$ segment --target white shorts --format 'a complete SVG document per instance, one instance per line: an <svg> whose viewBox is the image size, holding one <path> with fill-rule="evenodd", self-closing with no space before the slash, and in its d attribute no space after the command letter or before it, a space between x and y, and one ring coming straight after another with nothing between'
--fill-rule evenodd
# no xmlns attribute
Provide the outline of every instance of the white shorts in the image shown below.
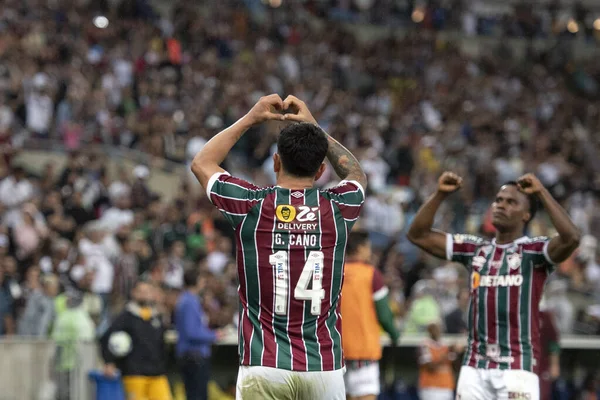
<svg viewBox="0 0 600 400"><path fill-rule="evenodd" d="M453 390L438 388L426 388L422 389L419 389L419 396L420 400L454 400L454 392Z"/></svg>
<svg viewBox="0 0 600 400"><path fill-rule="evenodd" d="M236 400L345 400L346 396L344 381L345 368L333 371L302 372L257 366L240 366L238 373L236 388Z"/></svg>
<svg viewBox="0 0 600 400"><path fill-rule="evenodd" d="M349 396L358 397L370 395L374 395L376 396L380 394L380 372L378 362L371 363L372 364L355 369L349 368L344 376L344 379L346 387L346 391Z"/></svg>
<svg viewBox="0 0 600 400"><path fill-rule="evenodd" d="M537 375L529 371L519 370L477 369L467 366L463 366L460 373L457 390L457 400L506 400L511 399L534 400L539 400L539 379Z"/></svg>

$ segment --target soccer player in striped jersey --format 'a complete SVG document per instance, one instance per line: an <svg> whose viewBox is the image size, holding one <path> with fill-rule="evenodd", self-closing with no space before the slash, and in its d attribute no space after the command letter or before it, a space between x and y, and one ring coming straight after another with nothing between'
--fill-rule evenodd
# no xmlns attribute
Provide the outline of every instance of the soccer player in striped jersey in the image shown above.
<svg viewBox="0 0 600 400"><path fill-rule="evenodd" d="M341 336L340 297L343 278L344 254L349 232L358 218L364 199L366 177L355 157L339 143L320 129L304 103L291 95L284 101L276 94L263 98L240 120L211 139L195 157L191 169L214 204L235 229L240 300L239 345L240 364L236 394L238 399L272 399L345 400L344 365ZM274 168L278 185L271 187L258 187L241 179L233 177L219 166L233 146L250 127L270 120L292 122L279 133L278 152L274 156ZM328 191L314 188L314 182L324 173L326 157L343 182Z"/></svg>
<svg viewBox="0 0 600 400"><path fill-rule="evenodd" d="M453 235L444 233L432 228L436 211L447 196L461 187L462 178L447 171L439 179L437 192L423 205L415 217L408 233L408 238L416 245L435 256L464 264L470 272L471 298L468 317L469 339L457 387L457 398L461 400L524 399L539 400L539 381L537 376L541 349L540 342L539 303L547 276L553 272L555 265L567 259L579 245L580 233L567 214L533 174L524 175L516 182L509 182L501 187L492 205L493 221L497 236L491 242L475 236L461 234ZM543 237L529 238L523 234L527 225L534 216L537 201L542 203L558 234L552 238Z"/></svg>

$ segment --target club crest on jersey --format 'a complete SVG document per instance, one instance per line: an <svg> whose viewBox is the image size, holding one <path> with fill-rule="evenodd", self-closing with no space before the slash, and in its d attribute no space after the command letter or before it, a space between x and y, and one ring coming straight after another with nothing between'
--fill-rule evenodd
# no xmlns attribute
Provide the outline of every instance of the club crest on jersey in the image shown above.
<svg viewBox="0 0 600 400"><path fill-rule="evenodd" d="M515 270L519 268L521 264L521 259L522 261L521 255L517 253L514 253L507 256L507 262L510 269Z"/></svg>
<svg viewBox="0 0 600 400"><path fill-rule="evenodd" d="M474 270L478 270L482 268L485 264L486 262L486 258L482 256L475 256L472 261L472 267Z"/></svg>

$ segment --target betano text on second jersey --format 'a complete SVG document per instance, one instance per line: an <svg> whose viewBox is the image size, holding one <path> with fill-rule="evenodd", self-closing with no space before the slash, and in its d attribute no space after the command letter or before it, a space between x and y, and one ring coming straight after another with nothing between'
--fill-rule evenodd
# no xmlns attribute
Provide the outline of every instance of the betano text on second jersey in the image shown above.
<svg viewBox="0 0 600 400"><path fill-rule="evenodd" d="M213 175L207 186L207 195L235 229L240 305L239 332L239 346L240 364L248 366L264 366L296 371L327 371L341 369L344 365L341 337L340 300L347 235L358 218L364 199L364 191L358 182L342 181L337 187L327 190L312 189L292 190L276 186L261 188L226 173Z"/></svg>
<svg viewBox="0 0 600 400"><path fill-rule="evenodd" d="M470 283L471 297L468 314L469 340L463 364L476 368L489 369L513 369L537 372L540 357L539 326L539 304L547 276L554 270L554 265L548 255L548 237L523 237L511 243L500 245L475 236L461 234L449 235L447 237L447 259L464 264L470 270Z"/></svg>

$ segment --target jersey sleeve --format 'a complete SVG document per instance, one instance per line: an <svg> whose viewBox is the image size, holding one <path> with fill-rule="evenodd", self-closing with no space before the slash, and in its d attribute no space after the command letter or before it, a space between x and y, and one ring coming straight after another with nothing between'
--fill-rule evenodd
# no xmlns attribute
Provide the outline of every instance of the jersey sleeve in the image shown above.
<svg viewBox="0 0 600 400"><path fill-rule="evenodd" d="M527 243L523 245L523 252L528 254L533 257L533 264L535 268L543 268L549 273L553 272L556 268L556 264L552 261L549 255L548 250L549 244L551 239L545 236L541 236L530 239Z"/></svg>
<svg viewBox="0 0 600 400"><path fill-rule="evenodd" d="M466 266L471 262L477 251L478 247L484 243L484 239L473 235L463 234L447 234L446 243L446 258L450 261L460 263Z"/></svg>
<svg viewBox="0 0 600 400"><path fill-rule="evenodd" d="M374 271L372 281L372 286L373 300L376 302L383 299L387 296L389 291L387 287L385 286L384 279L382 274L379 270L375 268Z"/></svg>
<svg viewBox="0 0 600 400"><path fill-rule="evenodd" d="M321 191L322 195L336 205L340 211L349 229L351 229L354 224L358 219L364 202L365 196L364 189L360 183L356 181L343 180L336 186L327 190Z"/></svg>
<svg viewBox="0 0 600 400"><path fill-rule="evenodd" d="M257 205L265 196L268 192L268 189L260 188L242 179L231 176L228 172L214 174L209 180L206 188L208 197L213 204L231 224L235 228L240 224L253 207Z"/></svg>

